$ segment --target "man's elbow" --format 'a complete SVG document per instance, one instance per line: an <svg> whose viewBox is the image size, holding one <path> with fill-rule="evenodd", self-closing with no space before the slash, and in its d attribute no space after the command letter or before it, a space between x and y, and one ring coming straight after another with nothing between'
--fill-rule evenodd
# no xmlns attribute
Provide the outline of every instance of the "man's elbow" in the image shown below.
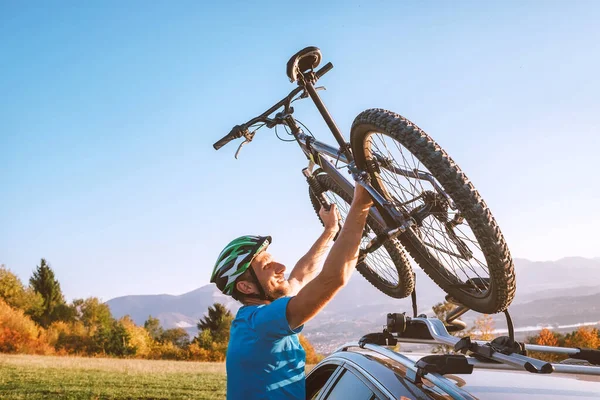
<svg viewBox="0 0 600 400"><path fill-rule="evenodd" d="M320 273L321 277L322 285L329 291L336 291L344 287L349 282L350 276L349 274L344 274L342 273L338 274L324 273Z"/></svg>

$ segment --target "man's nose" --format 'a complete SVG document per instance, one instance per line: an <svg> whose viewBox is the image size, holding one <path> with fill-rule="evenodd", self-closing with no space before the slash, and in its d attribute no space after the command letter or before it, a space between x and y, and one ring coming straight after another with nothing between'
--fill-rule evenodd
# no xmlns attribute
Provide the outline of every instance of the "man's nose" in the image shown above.
<svg viewBox="0 0 600 400"><path fill-rule="evenodd" d="M275 264L273 268L276 274L277 273L283 273L286 269L286 268L283 264L277 263L273 263Z"/></svg>

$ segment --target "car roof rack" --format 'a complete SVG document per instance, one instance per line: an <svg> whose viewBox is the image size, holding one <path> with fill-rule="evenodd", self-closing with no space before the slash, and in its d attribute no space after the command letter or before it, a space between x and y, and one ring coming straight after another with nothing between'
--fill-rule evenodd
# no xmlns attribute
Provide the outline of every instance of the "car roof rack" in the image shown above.
<svg viewBox="0 0 600 400"><path fill-rule="evenodd" d="M407 378L414 383L421 383L423 377L456 399L471 399L475 397L459 387L451 380L444 377L445 374L469 374L475 368L521 370L532 373L547 374L554 372L571 374L600 375L600 366L574 365L552 363L527 356L527 350L549 353L565 354L572 358L586 361L591 364L600 365L600 350L536 345L516 342L510 337L499 337L491 341L472 340L468 336L461 338L450 335L445 324L437 318L429 318L422 316L410 318L404 314L395 313L387 315L387 325L382 332L371 333L364 336L358 342L347 343L335 351L344 351L352 347L358 347L372 351L395 361L407 368ZM408 357L384 346L395 346L398 342L409 343L445 345L451 347L457 352L463 354L425 356L416 362ZM475 357L464 357L468 353Z"/></svg>

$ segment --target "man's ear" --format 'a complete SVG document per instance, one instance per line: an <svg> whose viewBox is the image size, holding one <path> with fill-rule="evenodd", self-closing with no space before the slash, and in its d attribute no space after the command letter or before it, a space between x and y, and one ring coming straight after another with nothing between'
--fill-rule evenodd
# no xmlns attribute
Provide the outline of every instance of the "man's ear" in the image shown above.
<svg viewBox="0 0 600 400"><path fill-rule="evenodd" d="M257 292L255 287L253 283L246 281L240 281L236 283L236 287L239 292L243 294L254 294Z"/></svg>

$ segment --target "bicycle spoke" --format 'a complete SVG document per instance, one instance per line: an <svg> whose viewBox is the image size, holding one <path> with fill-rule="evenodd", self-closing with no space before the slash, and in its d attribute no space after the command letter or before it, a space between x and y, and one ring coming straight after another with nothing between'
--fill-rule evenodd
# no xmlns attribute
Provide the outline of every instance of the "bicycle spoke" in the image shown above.
<svg viewBox="0 0 600 400"><path fill-rule="evenodd" d="M439 253L445 261L449 261L453 269L455 276L459 277L459 274L456 273L455 264L462 271L462 275L465 278L460 278L461 281L465 281L473 277L465 270L465 267L471 271L478 278L483 278L480 274L474 267L471 263L466 262L463 258L458 257L454 257L449 260L444 253L444 251L440 251ZM434 231L440 233L440 237L443 239L446 244L445 249L450 249L455 247L449 238L440 230L435 228L430 223L429 228ZM487 268L478 258L474 257L473 258L480 266L484 267L487 272ZM439 241L434 245L437 247L441 247L441 243Z"/></svg>
<svg viewBox="0 0 600 400"><path fill-rule="evenodd" d="M478 279L485 282L484 278L489 278L489 271L480 245L466 219L462 219L461 223L452 227L451 236L447 230L444 221L457 221L459 212L446 207L449 210L441 212L437 209L433 210L423 218L418 229L421 235L421 239L432 256L436 258L444 267L449 279L457 283L466 282L470 279ZM404 214L409 214L414 211L420 211L428 200L422 195L424 192L437 193L436 185L441 188L441 184L418 178L415 174L422 173L431 175L425 166L408 150L402 146L400 142L380 133L372 133L366 141L365 154L369 154L371 159L379 160L378 177L380 183L393 201L396 207ZM472 254L464 255L463 246L466 246ZM488 289L473 288L469 289L482 292ZM405 173L396 173L399 171L408 171Z"/></svg>

